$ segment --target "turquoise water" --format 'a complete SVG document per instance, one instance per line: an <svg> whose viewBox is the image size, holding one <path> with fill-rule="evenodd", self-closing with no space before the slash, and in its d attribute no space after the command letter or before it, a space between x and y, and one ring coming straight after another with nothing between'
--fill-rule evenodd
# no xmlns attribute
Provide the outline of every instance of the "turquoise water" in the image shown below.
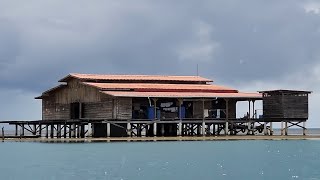
<svg viewBox="0 0 320 180"><path fill-rule="evenodd" d="M0 143L0 180L7 180L15 179L20 180L86 180L88 179L111 180L115 179L120 180L139 180L143 179L154 180L175 179L179 180L232 179L243 179L247 180L270 179L309 179L311 180L320 179L320 141L316 140L260 141L257 140L253 141L209 141L187 142L148 142L142 143L138 142L110 143L50 143L8 142Z"/></svg>

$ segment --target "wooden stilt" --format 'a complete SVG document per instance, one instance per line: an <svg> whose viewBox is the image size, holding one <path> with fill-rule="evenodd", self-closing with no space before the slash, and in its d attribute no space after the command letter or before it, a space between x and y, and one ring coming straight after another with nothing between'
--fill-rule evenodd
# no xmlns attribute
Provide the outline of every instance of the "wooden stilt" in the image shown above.
<svg viewBox="0 0 320 180"><path fill-rule="evenodd" d="M285 122L285 135L288 135L288 122Z"/></svg>
<svg viewBox="0 0 320 180"><path fill-rule="evenodd" d="M94 124L93 122L89 128L91 128L91 137L94 137Z"/></svg>
<svg viewBox="0 0 320 180"><path fill-rule="evenodd" d="M24 124L21 124L21 136L24 136Z"/></svg>
<svg viewBox="0 0 320 180"><path fill-rule="evenodd" d="M203 121L202 124L202 135L205 136L206 136L206 128L205 130L206 126L205 121Z"/></svg>
<svg viewBox="0 0 320 180"><path fill-rule="evenodd" d="M67 138L67 124L64 124L63 130L64 128L63 133L63 137L66 138Z"/></svg>
<svg viewBox="0 0 320 180"><path fill-rule="evenodd" d="M140 137L141 137L141 124L137 124L137 136Z"/></svg>
<svg viewBox="0 0 320 180"><path fill-rule="evenodd" d="M267 122L264 122L264 135L268 135L267 128Z"/></svg>
<svg viewBox="0 0 320 180"><path fill-rule="evenodd" d="M178 136L182 136L182 127L183 129L182 124L182 120L180 119L178 127L178 134L177 132Z"/></svg>
<svg viewBox="0 0 320 180"><path fill-rule="evenodd" d="M202 117L202 136L205 136L205 110L204 99L202 99L202 108L203 112Z"/></svg>
<svg viewBox="0 0 320 180"><path fill-rule="evenodd" d="M61 138L61 124L58 124L57 127L57 138Z"/></svg>
<svg viewBox="0 0 320 180"><path fill-rule="evenodd" d="M72 137L75 138L76 138L76 134L77 128L76 124L72 124Z"/></svg>
<svg viewBox="0 0 320 180"><path fill-rule="evenodd" d="M127 136L130 137L131 137L131 130L132 132L131 127L131 123L129 121L127 124Z"/></svg>
<svg viewBox="0 0 320 180"><path fill-rule="evenodd" d="M88 132L87 137L92 137L92 124L90 123L88 123Z"/></svg>
<svg viewBox="0 0 320 180"><path fill-rule="evenodd" d="M33 133L31 134L36 135L37 133L37 131L36 124L33 124Z"/></svg>
<svg viewBox="0 0 320 180"><path fill-rule="evenodd" d="M229 132L228 127L229 125L227 120L225 123L225 135L228 135L228 130Z"/></svg>
<svg viewBox="0 0 320 180"><path fill-rule="evenodd" d="M304 121L303 124L303 135L304 135L308 134L306 132L307 129L306 128L306 121Z"/></svg>
<svg viewBox="0 0 320 180"><path fill-rule="evenodd" d="M270 122L270 135L273 135L273 124L274 123Z"/></svg>
<svg viewBox="0 0 320 180"><path fill-rule="evenodd" d="M48 124L44 125L46 126L46 133L45 137L48 138L49 136L49 125Z"/></svg>
<svg viewBox="0 0 320 180"><path fill-rule="evenodd" d="M51 128L50 135L51 138L54 138L54 124L51 124Z"/></svg>
<svg viewBox="0 0 320 180"><path fill-rule="evenodd" d="M283 137L284 132L283 123L281 120L281 134Z"/></svg>
<svg viewBox="0 0 320 180"><path fill-rule="evenodd" d="M73 133L72 129L72 125L70 125L72 124L68 125L69 131L69 138L72 138L72 131Z"/></svg>
<svg viewBox="0 0 320 180"><path fill-rule="evenodd" d="M153 132L155 138L157 135L157 124L158 123L154 122L153 127Z"/></svg>
<svg viewBox="0 0 320 180"><path fill-rule="evenodd" d="M83 124L80 125L81 129L80 128L81 132L80 130L80 136L81 138L85 138L85 125Z"/></svg>
<svg viewBox="0 0 320 180"><path fill-rule="evenodd" d="M43 125L39 124L39 135L41 138L42 134L42 126Z"/></svg>
<svg viewBox="0 0 320 180"><path fill-rule="evenodd" d="M229 120L229 100L227 99L225 99L226 103L226 116L225 131L225 135L228 135L229 127L228 128L229 124L228 122Z"/></svg>
<svg viewBox="0 0 320 180"><path fill-rule="evenodd" d="M111 128L110 123L107 123L106 125L107 129L106 130L107 132L106 133L107 137L110 137L111 133L110 130L111 132Z"/></svg>
<svg viewBox="0 0 320 180"><path fill-rule="evenodd" d="M18 136L18 126L19 125L15 124L15 136Z"/></svg>
<svg viewBox="0 0 320 180"><path fill-rule="evenodd" d="M80 138L81 128L81 126L79 124L75 126L77 126L76 130L77 128L77 138Z"/></svg>

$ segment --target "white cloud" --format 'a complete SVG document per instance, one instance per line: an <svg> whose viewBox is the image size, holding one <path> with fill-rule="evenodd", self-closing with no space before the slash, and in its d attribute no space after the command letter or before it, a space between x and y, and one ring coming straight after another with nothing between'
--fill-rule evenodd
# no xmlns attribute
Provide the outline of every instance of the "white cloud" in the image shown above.
<svg viewBox="0 0 320 180"><path fill-rule="evenodd" d="M309 2L303 5L305 12L308 13L319 14L320 12L320 2L316 2L316 1L314 2Z"/></svg>

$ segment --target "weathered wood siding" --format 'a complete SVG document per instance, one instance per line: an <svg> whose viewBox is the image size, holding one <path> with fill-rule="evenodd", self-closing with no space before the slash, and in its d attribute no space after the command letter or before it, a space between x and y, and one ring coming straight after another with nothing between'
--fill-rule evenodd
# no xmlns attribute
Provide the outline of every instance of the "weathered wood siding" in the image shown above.
<svg viewBox="0 0 320 180"><path fill-rule="evenodd" d="M64 119L69 119L70 117L70 105L68 104L61 104L55 103L54 99L52 98L45 98L44 100L43 98L42 109L42 116L44 120Z"/></svg>
<svg viewBox="0 0 320 180"><path fill-rule="evenodd" d="M111 119L112 117L112 99L108 99L110 100L102 102L97 102L83 103L84 109L83 107L84 112L84 116L83 118L103 119Z"/></svg>
<svg viewBox="0 0 320 180"><path fill-rule="evenodd" d="M118 98L113 100L114 109L113 118L118 119L126 120L127 119L132 119L132 98Z"/></svg>
<svg viewBox="0 0 320 180"><path fill-rule="evenodd" d="M76 102L80 102L84 105L83 112L83 118L102 118L107 119L112 118L112 100L111 98L100 93L98 89L88 86L83 85L77 80L70 80L67 86L63 88L57 90L53 92L47 97L43 99L43 108L42 112L44 120L53 119L70 119L70 104Z"/></svg>
<svg viewBox="0 0 320 180"><path fill-rule="evenodd" d="M56 91L53 95L55 98L55 102L61 104L69 104L75 102L100 102L101 100L101 94L98 89L85 85L81 84L78 80L74 79L69 81L67 86L66 87Z"/></svg>
<svg viewBox="0 0 320 180"><path fill-rule="evenodd" d="M274 95L267 95L263 97L263 114L264 118L274 118L272 119L279 118L290 118L294 119L298 118L304 119L308 119L308 95L306 94L276 94Z"/></svg>

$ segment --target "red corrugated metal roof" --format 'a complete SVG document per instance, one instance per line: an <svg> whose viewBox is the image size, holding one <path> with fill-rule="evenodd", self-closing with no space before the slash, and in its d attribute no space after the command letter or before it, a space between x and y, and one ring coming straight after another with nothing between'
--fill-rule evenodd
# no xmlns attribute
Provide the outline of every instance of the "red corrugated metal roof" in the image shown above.
<svg viewBox="0 0 320 180"><path fill-rule="evenodd" d="M159 91L164 92L162 91L171 92L180 92L184 91L191 92L223 92L234 93L238 92L237 90L227 87L210 84L162 84L140 83L93 83L83 82L84 84L92 86L100 89L101 90L130 90L148 92L153 91Z"/></svg>
<svg viewBox="0 0 320 180"><path fill-rule="evenodd" d="M111 96L120 97L149 97L170 98L225 98L254 99L262 99L262 95L258 93L212 93L192 92L145 92L125 91L102 91L103 93Z"/></svg>
<svg viewBox="0 0 320 180"><path fill-rule="evenodd" d="M155 75L114 75L94 74L84 74L72 73L60 80L59 82L65 82L70 78L75 78L85 80L132 80L151 81L176 81L195 82L213 82L212 80L198 76L175 76Z"/></svg>

